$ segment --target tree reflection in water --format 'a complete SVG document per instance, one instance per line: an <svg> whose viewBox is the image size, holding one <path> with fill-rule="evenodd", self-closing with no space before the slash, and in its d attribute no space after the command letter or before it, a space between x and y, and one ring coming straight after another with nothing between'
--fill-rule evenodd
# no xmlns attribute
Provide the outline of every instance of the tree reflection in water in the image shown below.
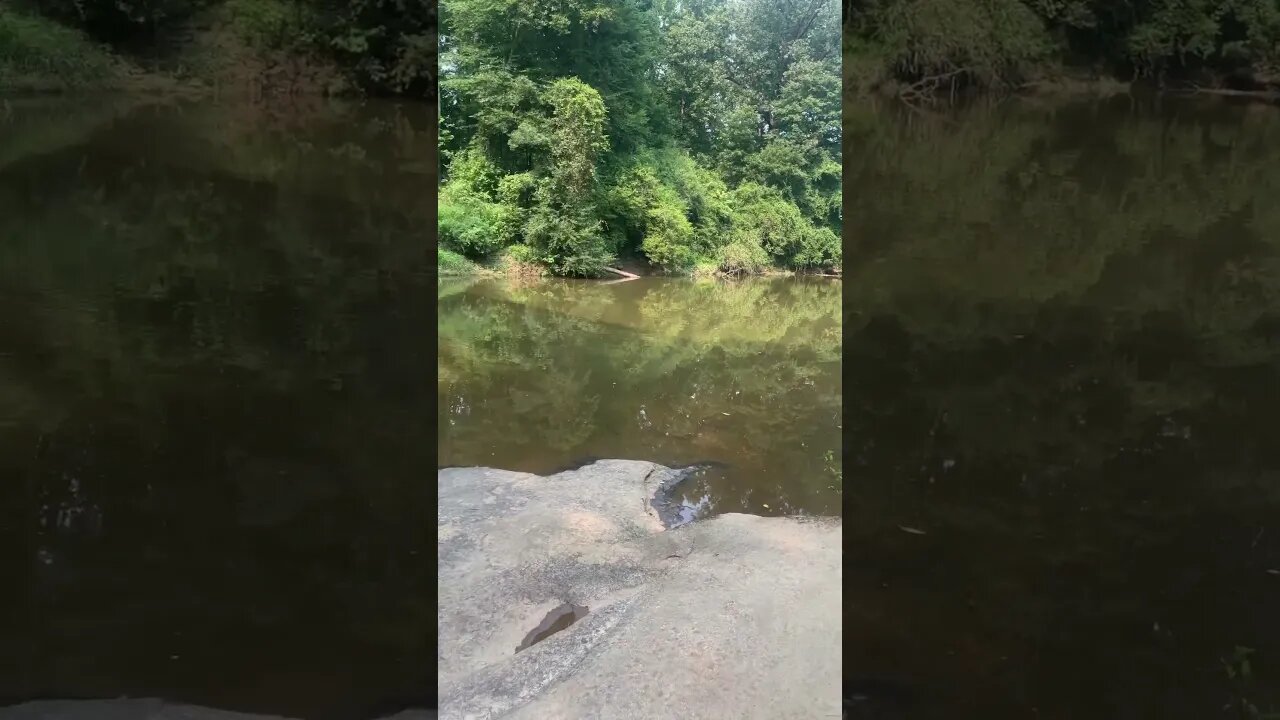
<svg viewBox="0 0 1280 720"><path fill-rule="evenodd" d="M845 321L847 607L848 669L868 686L859 710L889 712L907 702L914 717L1220 717L1225 707L1279 708L1280 584L1266 570L1279 567L1280 451L1271 431L1280 421L1279 206L1272 201L1280 175L1268 152L1280 139L1280 119L1272 108L1126 98L1063 105L1038 101L980 104L940 118L906 117L864 106L846 115L847 314ZM1238 646L1253 648L1251 680L1232 679L1225 667Z"/></svg>
<svg viewBox="0 0 1280 720"><path fill-rule="evenodd" d="M427 129L434 112L387 106L332 107L283 128L252 122L221 106L118 107L68 99L16 104L0 123L6 150L0 157L0 485L0 541L10 590L0 601L0 701L27 697L153 695L224 708L307 717L346 717L384 702L429 702L428 641L434 619L431 580L424 571L433 453L430 438L431 271L421 247L430 212L410 188L425 181L400 165L420 154Z"/></svg>

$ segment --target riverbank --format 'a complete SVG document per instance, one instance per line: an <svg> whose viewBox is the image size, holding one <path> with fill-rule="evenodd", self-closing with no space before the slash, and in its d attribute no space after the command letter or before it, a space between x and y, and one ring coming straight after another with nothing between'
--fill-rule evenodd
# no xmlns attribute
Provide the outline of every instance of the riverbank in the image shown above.
<svg viewBox="0 0 1280 720"><path fill-rule="evenodd" d="M444 248L438 248L437 263L438 274L442 276L477 276L496 275L496 272L471 261L459 254Z"/></svg>
<svg viewBox="0 0 1280 720"><path fill-rule="evenodd" d="M483 262L477 262L447 248L437 247L437 271L440 276L465 277L498 277L533 278L549 276L547 269L521 256L510 248Z"/></svg>
<svg viewBox="0 0 1280 720"><path fill-rule="evenodd" d="M666 277L688 277L696 279L730 279L750 277L815 277L838 278L842 276L839 271L820 270L800 271L769 267L757 268L749 272L729 272L714 263L703 263L681 271L661 270L633 260L613 264L611 271L602 271L599 278L608 281L632 279L624 276L614 277L620 272L637 277L659 276ZM487 262L475 262L447 248L437 248L437 271L440 276L451 277L512 277L523 278L554 277L550 270L536 263L521 258L509 248L495 259Z"/></svg>
<svg viewBox="0 0 1280 720"><path fill-rule="evenodd" d="M1071 100L1132 95L1179 97L1194 96L1231 98L1262 103L1280 103L1280 87L1248 90L1221 86L1220 79L1205 85L1186 83L1159 87L1152 83L1084 72L1055 71L1014 84L997 87L952 86L946 83L908 82L886 79L868 87L851 86L845 102L856 102L867 99L900 101L913 106L986 97L1002 98L1017 97L1059 100Z"/></svg>

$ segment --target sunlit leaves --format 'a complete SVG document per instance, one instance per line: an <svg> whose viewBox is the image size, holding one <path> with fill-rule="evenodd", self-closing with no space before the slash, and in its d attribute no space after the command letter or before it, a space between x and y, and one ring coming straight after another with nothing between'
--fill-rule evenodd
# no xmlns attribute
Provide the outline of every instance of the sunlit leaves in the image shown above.
<svg viewBox="0 0 1280 720"><path fill-rule="evenodd" d="M761 0L647 4L630 0L568 0L530 5L502 0L446 0L444 13L446 70L441 108L455 154L467 146L484 153L503 174L525 174L518 207L498 198L502 243L524 242L559 270L586 273L618 252L639 252L657 267L675 270L716 261L724 245L743 242L732 266L757 268L760 256L793 267L838 267L829 239L839 231L839 82L835 4L822 0L798 0L778 5ZM774 189L802 221L787 227L792 237L760 244L778 233L742 227L762 214L736 208L732 187L748 180ZM447 181L472 183L468 162L446 173Z"/></svg>

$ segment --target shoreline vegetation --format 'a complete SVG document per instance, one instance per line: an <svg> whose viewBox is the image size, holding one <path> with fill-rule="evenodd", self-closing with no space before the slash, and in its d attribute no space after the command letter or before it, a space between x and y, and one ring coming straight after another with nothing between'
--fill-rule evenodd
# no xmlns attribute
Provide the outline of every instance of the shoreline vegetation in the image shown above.
<svg viewBox="0 0 1280 720"><path fill-rule="evenodd" d="M895 96L909 103L927 103L968 93L1157 91L1174 94L1199 94L1246 97L1272 101L1280 99L1280 5L1271 0L1190 1L1170 0L845 0L843 50L846 91L854 96L872 94Z"/></svg>
<svg viewBox="0 0 1280 720"><path fill-rule="evenodd" d="M538 267L550 275L616 278L619 263L637 274L746 275L780 271L837 273L841 266L841 99L839 6L830 0L704 0L688 1L592 0L558 5L447 0L441 2L439 231L441 248L483 266Z"/></svg>
<svg viewBox="0 0 1280 720"><path fill-rule="evenodd" d="M524 280L555 276L547 266L536 263L521 262L509 253L501 253L495 258L487 259L483 262L476 262L454 251L442 247L437 249L437 269L439 277L467 277L508 278ZM631 277L618 277L616 269L608 269L597 278L609 282L620 282L650 276L684 276L696 279L718 279L752 277L795 277L838 278L843 276L836 272L825 272L820 269L810 269L797 271L778 268L766 268L754 273L729 274L722 271L714 265L708 264L681 271L666 271L629 264L634 269L644 271L643 275L626 274Z"/></svg>
<svg viewBox="0 0 1280 720"><path fill-rule="evenodd" d="M377 0L0 0L0 92L9 95L96 91L189 95L220 94L259 100L285 97L374 95L433 100L436 95L436 1L410 0L394 3Z"/></svg>
<svg viewBox="0 0 1280 720"><path fill-rule="evenodd" d="M1160 0L1118 4L1103 0L845 0L841 18L831 0L590 0L564 5L442 0L438 36L436 0L148 0L0 0L0 94L121 91L134 95L233 95L253 100L372 95L428 100L436 99L439 56L439 252L441 274L514 273L614 278L606 268L623 266L639 274L740 276L784 272L841 275L841 103L886 96L919 108L978 95L1107 95L1144 92L1202 95L1280 102L1280 6L1269 0L1194 3Z"/></svg>

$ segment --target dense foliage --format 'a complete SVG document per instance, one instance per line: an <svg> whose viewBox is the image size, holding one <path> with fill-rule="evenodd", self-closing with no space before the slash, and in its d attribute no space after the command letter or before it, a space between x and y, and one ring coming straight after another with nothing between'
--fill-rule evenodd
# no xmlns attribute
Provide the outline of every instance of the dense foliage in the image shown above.
<svg viewBox="0 0 1280 720"><path fill-rule="evenodd" d="M60 88L79 87L102 83L116 73L117 69L112 57L101 48L92 43L84 34L52 22L35 14L22 12L0 3L0 89L21 88L52 85Z"/></svg>
<svg viewBox="0 0 1280 720"><path fill-rule="evenodd" d="M436 1L426 0L19 0L20 5L87 34L91 38L124 54L153 60L181 54L187 46L194 44L200 32L212 26L225 26L246 49L255 52L281 52L292 60L303 58L334 65L348 78L351 86L373 93L434 97L436 74Z"/></svg>
<svg viewBox="0 0 1280 720"><path fill-rule="evenodd" d="M697 0L579 0L555 5L481 0L446 0L441 5L441 149L440 239L446 246L476 260L489 257L510 246L559 274L591 275L618 257L638 257L670 271L718 268L729 273L754 272L771 266L836 269L840 268L840 30L837 5L830 0Z"/></svg>
<svg viewBox="0 0 1280 720"><path fill-rule="evenodd" d="M905 82L919 90L936 90L952 84L1007 85L1025 82L1056 68L1084 69L1096 74L1165 84L1223 85L1238 89L1257 89L1275 84L1280 63L1280 4L1273 0L1136 0L1129 2L1091 0L846 0L847 69L855 84L871 87Z"/></svg>

